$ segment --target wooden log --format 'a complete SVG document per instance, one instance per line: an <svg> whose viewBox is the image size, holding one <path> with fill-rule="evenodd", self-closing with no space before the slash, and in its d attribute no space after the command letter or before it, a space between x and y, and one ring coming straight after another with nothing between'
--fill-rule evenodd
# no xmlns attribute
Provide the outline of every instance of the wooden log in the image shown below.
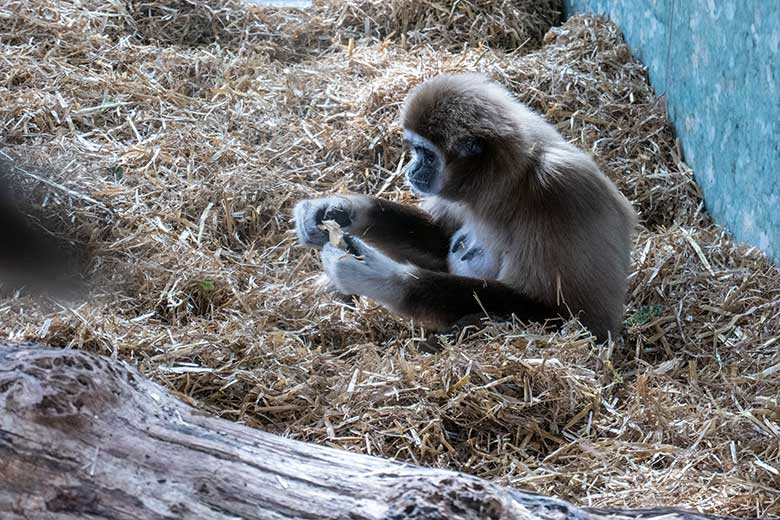
<svg viewBox="0 0 780 520"><path fill-rule="evenodd" d="M183 403L125 363L75 350L54 349L33 344L15 345L0 341L0 519L115 519L119 520L232 519L315 519L386 520L502 519L583 520L624 517L704 518L708 516L672 509L646 510L586 510L552 497L507 488L454 471L424 468L288 439L207 415Z"/></svg>

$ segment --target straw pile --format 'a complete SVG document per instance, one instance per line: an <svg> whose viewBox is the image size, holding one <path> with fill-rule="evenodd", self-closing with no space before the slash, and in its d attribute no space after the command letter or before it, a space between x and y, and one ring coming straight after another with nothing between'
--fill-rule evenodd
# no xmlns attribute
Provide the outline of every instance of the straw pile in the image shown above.
<svg viewBox="0 0 780 520"><path fill-rule="evenodd" d="M65 224L67 237L93 252L87 274L94 289L87 300L68 304L19 291L5 295L0 304L0 329L4 335L133 359L145 373L210 412L290 437L431 465L448 467L590 505L680 504L731 514L780 514L780 272L758 251L737 243L708 220L690 170L683 164L665 113L615 27L604 19L580 15L554 29L553 3L468 1L451 5L431 0L323 2L306 12L243 8L237 1L0 1L0 123L3 153L52 168L47 185L15 170L32 197ZM574 322L555 335L509 323L488 325L457 338L443 338L444 350L435 356L419 351L424 331L367 301L349 305L317 291L314 283L320 268L316 254L296 248L288 210L296 200L322 192L351 190L413 203L398 169L404 158L397 120L399 104L412 86L426 77L452 70L481 70L502 82L591 154L639 209L644 227L637 238L624 336L608 347L599 346Z"/></svg>
<svg viewBox="0 0 780 520"><path fill-rule="evenodd" d="M537 47L549 27L559 16L559 2L555 0L523 0L514 2L486 0L466 1L454 3L412 0L366 0L362 2L343 2L339 0L321 0L306 12L287 10L247 10L239 0L207 3L185 0L167 2L131 0L128 6L132 26L144 40L168 44L201 45L215 43L237 49L249 40L255 45L260 42L271 42L264 50L279 51L279 44L286 45L286 53L311 54L315 41L320 43L319 49L327 48L335 41L351 38L385 39L400 43L404 46L425 43L442 47L459 49L477 42L489 42L493 46L509 49Z"/></svg>

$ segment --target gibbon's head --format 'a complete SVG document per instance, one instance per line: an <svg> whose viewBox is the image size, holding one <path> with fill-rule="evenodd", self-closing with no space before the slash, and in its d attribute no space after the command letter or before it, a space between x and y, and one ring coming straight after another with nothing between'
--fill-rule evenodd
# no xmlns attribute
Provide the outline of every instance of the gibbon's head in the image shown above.
<svg viewBox="0 0 780 520"><path fill-rule="evenodd" d="M460 200L488 185L496 185L496 176L507 170L506 165L511 164L516 151L522 149L521 130L518 126L518 112L521 108L508 91L483 75L470 73L440 75L421 83L408 95L403 107L401 117L405 140L413 154L405 170L408 181L416 192L423 195L436 195L453 200Z"/></svg>

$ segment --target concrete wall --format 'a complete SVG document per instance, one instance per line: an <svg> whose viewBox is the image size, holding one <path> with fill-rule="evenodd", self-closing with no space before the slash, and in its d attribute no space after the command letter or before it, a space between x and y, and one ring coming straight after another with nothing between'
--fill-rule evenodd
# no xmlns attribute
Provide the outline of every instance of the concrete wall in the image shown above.
<svg viewBox="0 0 780 520"><path fill-rule="evenodd" d="M682 144L685 156L704 192L706 208L717 222L723 225L739 239L758 246L776 260L780 260L780 0L564 0L566 15L586 11L606 14L619 25L635 55L648 67L652 85L658 95L666 95L668 110Z"/></svg>

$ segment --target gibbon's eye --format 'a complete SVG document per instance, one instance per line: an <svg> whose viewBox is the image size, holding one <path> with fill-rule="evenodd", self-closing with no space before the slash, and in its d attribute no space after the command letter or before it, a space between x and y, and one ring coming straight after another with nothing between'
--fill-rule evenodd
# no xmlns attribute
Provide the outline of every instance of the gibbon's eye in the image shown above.
<svg viewBox="0 0 780 520"><path fill-rule="evenodd" d="M458 156L462 158L467 158L481 156L483 149L483 145L480 139L473 137L469 137L458 142L455 146L455 150Z"/></svg>
<svg viewBox="0 0 780 520"><path fill-rule="evenodd" d="M421 160L425 163L431 163L435 161L436 157L434 153L428 149L424 147L419 147L415 147L415 152L419 158Z"/></svg>

